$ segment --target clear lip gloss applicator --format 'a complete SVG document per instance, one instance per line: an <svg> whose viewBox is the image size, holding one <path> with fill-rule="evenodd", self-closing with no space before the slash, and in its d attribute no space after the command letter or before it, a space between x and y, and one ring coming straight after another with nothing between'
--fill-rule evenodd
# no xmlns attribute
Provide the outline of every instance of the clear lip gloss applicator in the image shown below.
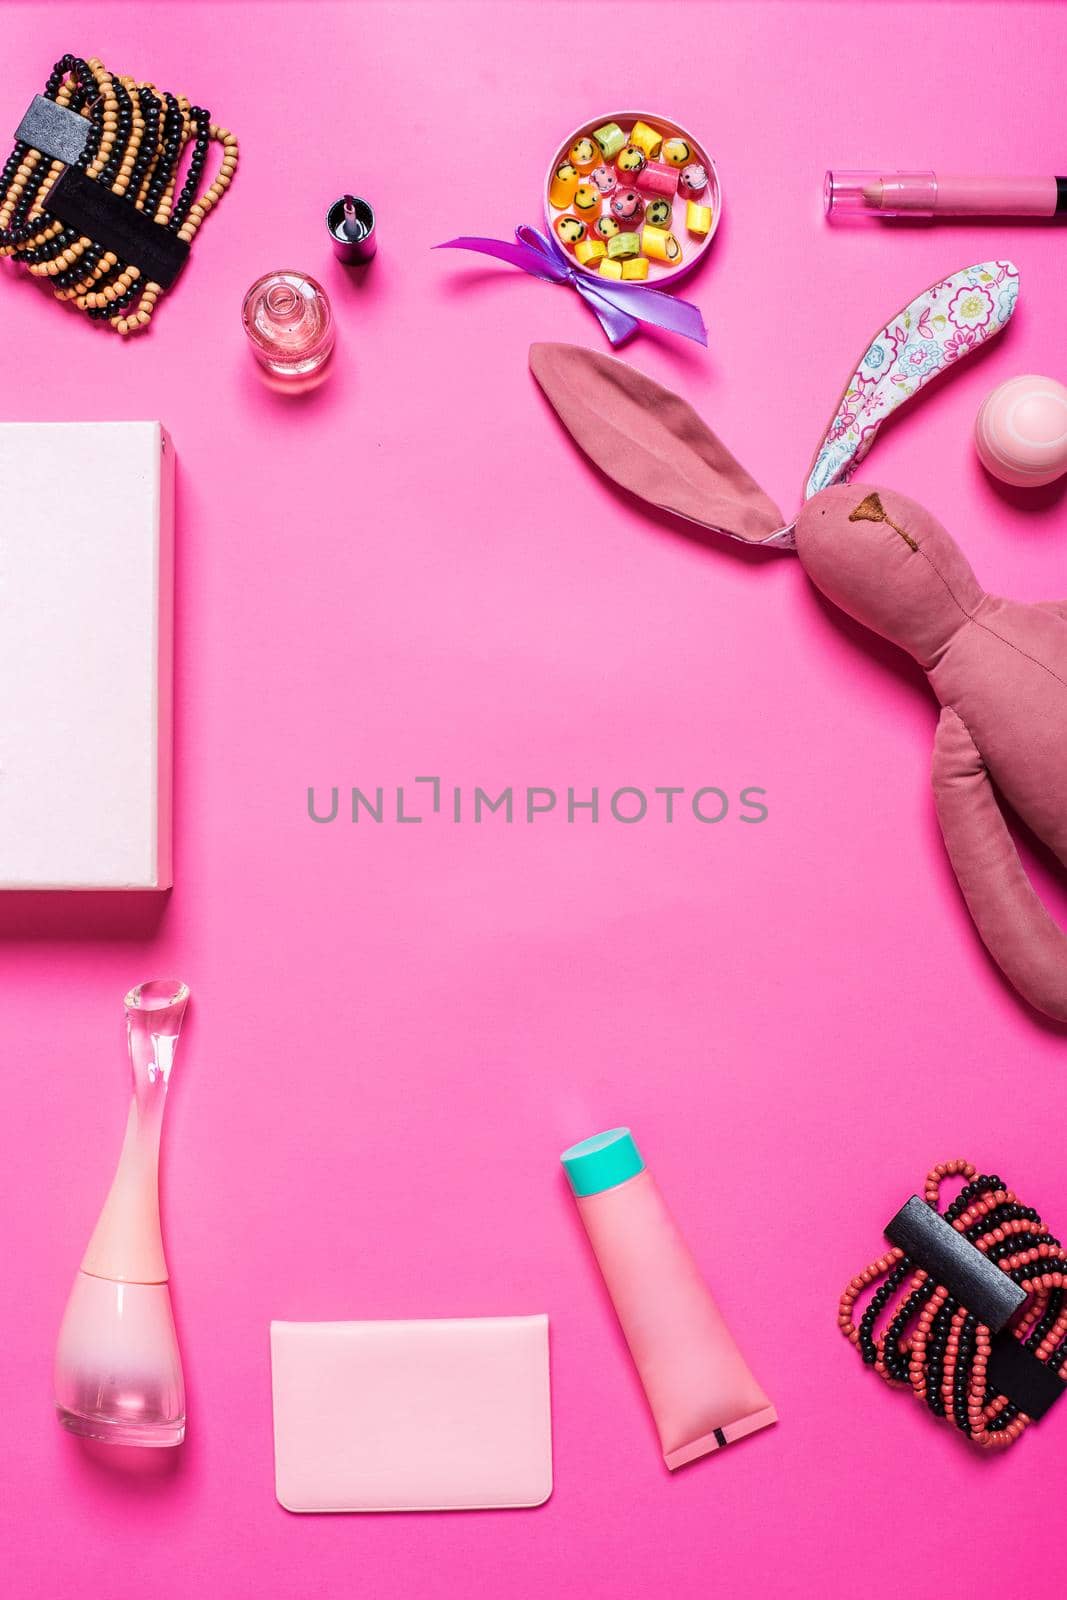
<svg viewBox="0 0 1067 1600"><path fill-rule="evenodd" d="M75 1279L61 1327L55 1359L55 1403L60 1424L74 1434L124 1445L173 1446L185 1439L184 1381L170 1297L159 1216L158 1159L168 1083L189 991L185 983L158 979L131 990L125 1000L133 1088L124 1141L113 1182Z"/></svg>
<svg viewBox="0 0 1067 1600"><path fill-rule="evenodd" d="M904 218L934 220L940 217L996 218L1023 217L1063 220L1067 217L1067 178L1052 176L985 176L936 173L932 171L864 171L833 169L826 172L824 183L824 202L828 217Z"/></svg>

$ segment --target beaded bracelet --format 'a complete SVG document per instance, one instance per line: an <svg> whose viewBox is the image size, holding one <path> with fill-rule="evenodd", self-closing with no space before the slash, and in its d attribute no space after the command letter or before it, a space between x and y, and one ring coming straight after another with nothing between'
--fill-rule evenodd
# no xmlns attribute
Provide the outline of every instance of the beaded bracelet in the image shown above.
<svg viewBox="0 0 1067 1600"><path fill-rule="evenodd" d="M1043 1363L1043 1370L1035 1369L1045 1386L1060 1390L1056 1379L1067 1378L1067 1311L1063 1287L1067 1282L1067 1254L1033 1209L1022 1204L997 1175L977 1175L973 1164L960 1160L935 1165L926 1179L925 1200L936 1211L942 1180L960 1176L966 1186L942 1214L947 1223L1030 1296L1011 1330L994 1335L986 1324L896 1246L851 1279L840 1299L838 1321L843 1334L888 1384L909 1386L916 1398L982 1448L1005 1448L1014 1442L1035 1418L1001 1390L1014 1365ZM871 1284L878 1286L857 1324L854 1320L856 1301ZM894 1297L898 1298L883 1332L875 1333L875 1325Z"/></svg>
<svg viewBox="0 0 1067 1600"><path fill-rule="evenodd" d="M44 98L89 122L84 148L70 165L188 248L205 217L229 187L238 161L237 139L227 130L212 123L208 112L150 84L112 75L96 57L86 61L69 54L56 63L45 87ZM121 260L115 251L48 214L48 195L67 169L64 163L19 140L0 174L0 255L23 263L32 275L50 280L56 300L71 301L92 320L102 320L122 335L146 328L165 287L149 278L135 262ZM203 193L198 193L211 143L221 145L221 162L216 176ZM186 176L179 191L178 178L184 150L192 145Z"/></svg>

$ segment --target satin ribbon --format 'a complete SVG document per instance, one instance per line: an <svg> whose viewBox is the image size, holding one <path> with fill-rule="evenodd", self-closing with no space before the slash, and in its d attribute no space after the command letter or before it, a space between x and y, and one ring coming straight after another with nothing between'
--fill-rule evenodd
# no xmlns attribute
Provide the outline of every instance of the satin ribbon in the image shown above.
<svg viewBox="0 0 1067 1600"><path fill-rule="evenodd" d="M526 224L516 227L516 243L475 236L456 237L433 248L460 248L492 256L546 281L569 285L577 291L597 317L612 344L616 346L631 336L642 322L688 338L707 346L707 332L698 306L645 285L595 278L575 269L555 239Z"/></svg>

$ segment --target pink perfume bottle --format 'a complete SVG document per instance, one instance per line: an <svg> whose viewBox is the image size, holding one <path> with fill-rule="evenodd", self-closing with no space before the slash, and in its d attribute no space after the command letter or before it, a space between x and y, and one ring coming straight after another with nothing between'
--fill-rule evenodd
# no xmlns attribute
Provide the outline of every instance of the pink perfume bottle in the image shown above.
<svg viewBox="0 0 1067 1600"><path fill-rule="evenodd" d="M159 1217L158 1156L168 1082L189 991L184 983L161 979L136 987L125 998L133 1091L123 1146L112 1185L74 1283L59 1335L55 1364L55 1401L59 1422L72 1433L125 1445L166 1446L181 1444L185 1433L185 1399L183 1375L171 1305Z"/></svg>
<svg viewBox="0 0 1067 1600"><path fill-rule="evenodd" d="M333 320L328 297L320 285L308 275L288 270L271 273L257 280L246 293L242 310L243 325L257 359L274 377L284 380L304 380L319 371L329 358L334 342Z"/></svg>

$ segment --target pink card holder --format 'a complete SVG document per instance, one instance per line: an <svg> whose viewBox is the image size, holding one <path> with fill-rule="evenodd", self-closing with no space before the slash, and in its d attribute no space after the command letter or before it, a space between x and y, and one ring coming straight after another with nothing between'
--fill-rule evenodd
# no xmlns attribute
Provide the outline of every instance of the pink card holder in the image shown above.
<svg viewBox="0 0 1067 1600"><path fill-rule="evenodd" d="M292 1512L442 1510L536 1506L548 1499L552 1487L551 1430L547 1315L525 1317L397 1321L271 1322L276 1494L281 1505Z"/></svg>

